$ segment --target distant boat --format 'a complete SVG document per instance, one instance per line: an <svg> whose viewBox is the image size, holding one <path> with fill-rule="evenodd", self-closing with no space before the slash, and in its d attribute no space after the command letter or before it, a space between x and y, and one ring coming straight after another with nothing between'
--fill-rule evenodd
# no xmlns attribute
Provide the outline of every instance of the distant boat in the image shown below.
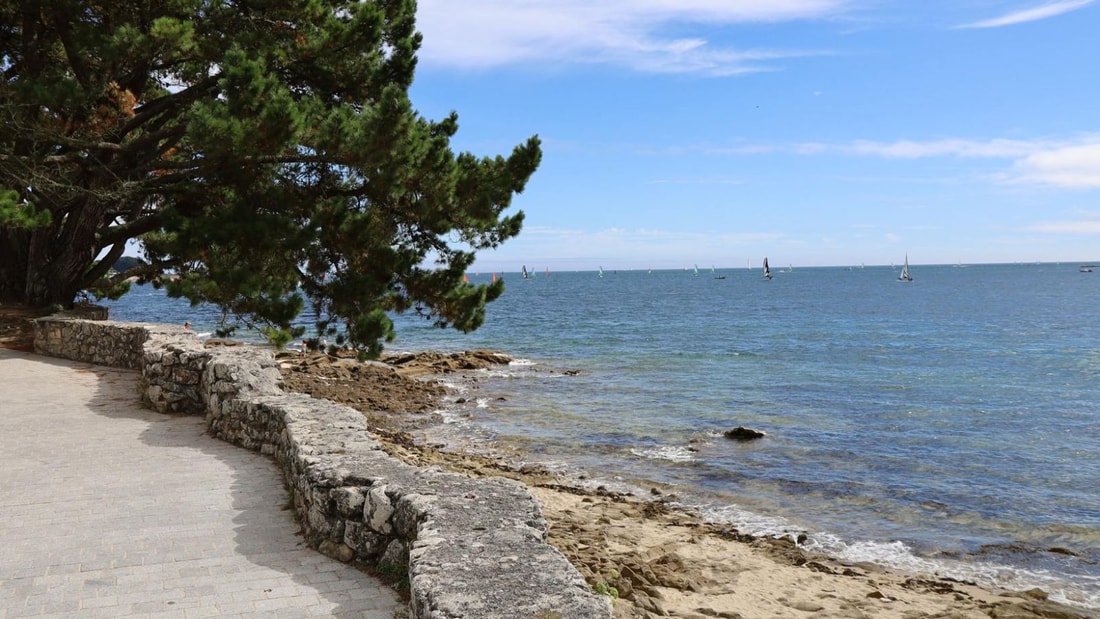
<svg viewBox="0 0 1100 619"><path fill-rule="evenodd" d="M768 260L765 256L763 263L763 275L764 279L769 280L773 278L768 262Z"/></svg>
<svg viewBox="0 0 1100 619"><path fill-rule="evenodd" d="M912 282L913 280L912 276L910 275L908 261L906 254L905 260L902 271L898 278L899 281L908 282Z"/></svg>
<svg viewBox="0 0 1100 619"><path fill-rule="evenodd" d="M598 276L599 278L603 278L604 277L604 273L601 265L598 270Z"/></svg>
<svg viewBox="0 0 1100 619"><path fill-rule="evenodd" d="M548 266L547 266L545 270L545 276L548 277L550 276L550 270Z"/></svg>
<svg viewBox="0 0 1100 619"><path fill-rule="evenodd" d="M697 264L695 265L694 266L694 270L693 275L696 277L698 277L699 273Z"/></svg>
<svg viewBox="0 0 1100 619"><path fill-rule="evenodd" d="M715 267L712 265L711 273L715 280L716 279L725 279L725 275L719 274L716 271Z"/></svg>
<svg viewBox="0 0 1100 619"><path fill-rule="evenodd" d="M522 279L527 280L531 279L531 275L527 270L525 265L523 265L522 268Z"/></svg>
<svg viewBox="0 0 1100 619"><path fill-rule="evenodd" d="M1095 265L1083 265L1079 267L1079 272L1084 273L1089 273L1093 272L1093 269L1096 268Z"/></svg>

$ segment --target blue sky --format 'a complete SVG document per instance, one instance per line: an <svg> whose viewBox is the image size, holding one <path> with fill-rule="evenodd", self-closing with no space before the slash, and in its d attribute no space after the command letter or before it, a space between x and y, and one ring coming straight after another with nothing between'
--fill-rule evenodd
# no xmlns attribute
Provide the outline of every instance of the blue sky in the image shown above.
<svg viewBox="0 0 1100 619"><path fill-rule="evenodd" d="M456 110L461 125L453 146L480 155L503 154L534 133L543 140L544 162L514 206L527 214L523 233L497 250L480 255L476 268L484 271L605 269L757 266L765 255L776 265L899 264L906 254L916 264L1100 260L1100 0L419 0L418 27L425 37L411 98L424 116L437 119Z"/></svg>

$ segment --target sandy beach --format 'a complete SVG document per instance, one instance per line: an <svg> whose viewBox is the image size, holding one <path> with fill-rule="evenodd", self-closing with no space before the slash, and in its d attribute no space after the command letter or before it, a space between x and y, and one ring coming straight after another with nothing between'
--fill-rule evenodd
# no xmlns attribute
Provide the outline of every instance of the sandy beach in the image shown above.
<svg viewBox="0 0 1100 619"><path fill-rule="evenodd" d="M499 475L523 481L542 505L551 541L582 573L592 587L615 598L616 617L744 618L751 619L803 617L852 619L859 618L1093 618L1097 614L1051 602L1043 591L1003 592L930 575L897 573L872 565L842 563L806 552L793 540L744 536L732 527L707 523L693 514L673 506L673 489L652 487L645 496L623 495L600 488L592 490L535 466L519 466L521 453L514 459L445 450L418 437L420 429L432 425L432 400L440 395L440 387L429 377L463 372L508 360L505 354L478 351L453 355L434 353L389 359L398 372L377 365L363 366L351 362L289 356L283 359L288 388L338 400L363 411L377 427L377 435L391 454L417 466L439 466L477 476Z"/></svg>
<svg viewBox="0 0 1100 619"><path fill-rule="evenodd" d="M442 466L475 475L502 475L524 481L541 504L550 527L550 541L579 569L593 588L615 597L616 617L708 617L756 619L802 617L914 619L924 617L979 618L1071 618L1096 616L1047 601L1042 591L1011 593L990 591L971 584L924 575L893 573L875 566L844 564L804 552L792 540L746 537L730 527L705 523L694 515L668 506L658 495L635 497L562 485L555 477L541 470L519 469L475 455L447 453L413 444L390 433L383 437L391 454L422 466Z"/></svg>

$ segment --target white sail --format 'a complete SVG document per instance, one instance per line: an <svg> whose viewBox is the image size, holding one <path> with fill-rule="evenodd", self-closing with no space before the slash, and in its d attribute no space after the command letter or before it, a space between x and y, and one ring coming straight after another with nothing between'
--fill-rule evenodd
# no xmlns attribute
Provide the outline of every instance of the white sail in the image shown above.
<svg viewBox="0 0 1100 619"><path fill-rule="evenodd" d="M910 274L908 262L907 253L905 259L901 274L898 278L899 281L908 282L914 281Z"/></svg>
<svg viewBox="0 0 1100 619"><path fill-rule="evenodd" d="M768 263L768 259L765 257L763 262L763 266L764 278L769 280L773 277Z"/></svg>

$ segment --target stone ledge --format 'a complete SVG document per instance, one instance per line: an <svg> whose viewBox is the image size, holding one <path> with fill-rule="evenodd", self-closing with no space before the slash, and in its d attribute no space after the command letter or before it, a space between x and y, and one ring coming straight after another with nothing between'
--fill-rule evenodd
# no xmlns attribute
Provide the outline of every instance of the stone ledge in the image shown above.
<svg viewBox="0 0 1100 619"><path fill-rule="evenodd" d="M521 483L499 478L471 478L437 468L416 468L389 456L370 434L365 420L359 412L327 401L281 391L281 379L271 351L255 347L207 348L191 333L176 327L52 316L36 321L35 351L43 354L142 371L144 400L160 412L204 414L211 433L224 440L275 457L309 543L322 552L343 562L363 562L386 570L407 570L411 591L410 610L416 619L485 618L610 618L612 613L610 598L592 593L577 570L547 541L547 527L540 506Z"/></svg>

